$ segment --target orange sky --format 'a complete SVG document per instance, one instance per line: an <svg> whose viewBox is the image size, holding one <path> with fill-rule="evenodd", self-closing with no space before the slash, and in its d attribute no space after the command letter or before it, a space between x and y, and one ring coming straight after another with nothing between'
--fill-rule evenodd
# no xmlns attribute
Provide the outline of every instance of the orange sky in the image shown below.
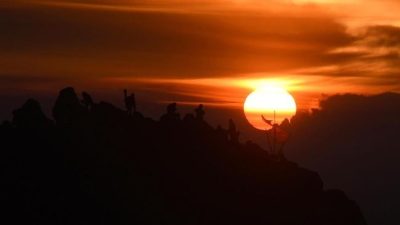
<svg viewBox="0 0 400 225"><path fill-rule="evenodd" d="M175 101L187 104L196 104L200 102L219 107L240 107L247 94L261 82L272 81L281 84L295 96L300 108L315 107L321 95L348 92L363 93L367 94L388 91L400 91L400 3L395 0L346 1L342 0L278 0L274 1L256 0L163 0L64 0L43 1L39 0L7 0L0 3L1 22L0 50L0 93L9 93L17 91L46 92L68 84L101 89L109 87L122 88L128 84L138 91L153 93L161 101Z"/></svg>

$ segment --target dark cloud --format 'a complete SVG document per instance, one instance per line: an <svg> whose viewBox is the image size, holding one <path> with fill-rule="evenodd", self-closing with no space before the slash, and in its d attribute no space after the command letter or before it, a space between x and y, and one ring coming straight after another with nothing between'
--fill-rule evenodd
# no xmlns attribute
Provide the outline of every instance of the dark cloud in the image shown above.
<svg viewBox="0 0 400 225"><path fill-rule="evenodd" d="M319 8L291 6L274 12L270 9L274 7L275 2L261 11L244 7L232 8L233 4L228 1L199 1L193 7L178 0L169 2L155 1L92 1L88 2L76 1L55 1L39 4L17 4L0 7L2 17L0 24L2 31L0 38L0 65L3 74L42 74L42 76L79 80L92 79L92 86L102 77L146 77L150 78L169 77L177 78L241 76L252 73L286 74L315 75L336 78L350 78L358 85L367 87L376 84L382 85L380 90L399 90L395 84L400 82L398 34L400 28L393 26L372 26L357 34L349 34L345 25L336 22L337 18L323 13ZM109 8L103 6L114 6Z"/></svg>
<svg viewBox="0 0 400 225"><path fill-rule="evenodd" d="M374 47L395 47L400 48L400 27L392 26L387 26L382 25L378 26L374 26L368 27L367 31L360 37L365 40L366 40L366 43Z"/></svg>
<svg viewBox="0 0 400 225"><path fill-rule="evenodd" d="M286 150L287 156L303 165L319 171L328 187L342 188L360 204L370 224L383 224L394 225L399 223L397 215L400 199L399 193L400 183L396 176L400 168L398 161L400 157L400 144L398 140L398 136L400 129L400 94L387 93L382 95L370 96L364 96L351 94L332 96L321 102L321 109L310 115L299 115L294 120L294 128L293 138Z"/></svg>
<svg viewBox="0 0 400 225"><path fill-rule="evenodd" d="M311 68L304 72L309 75L315 75L339 78L350 78L353 83L365 89L369 88L381 91L398 91L400 87L400 27L392 26L371 26L364 28L363 32L352 35L353 41L346 46L335 49L331 53L340 59L336 60L331 60L331 67L315 68Z"/></svg>
<svg viewBox="0 0 400 225"><path fill-rule="evenodd" d="M47 73L75 68L74 72L80 76L84 75L79 71L82 67L89 66L92 72L105 76L122 75L149 76L218 76L265 71L279 71L307 66L316 66L340 59L330 54L325 54L326 51L351 43L352 37L346 34L344 26L335 22L333 18L319 15L311 16L303 16L303 11L287 15L272 13L256 13L246 10L218 13L186 13L171 11L126 11L60 7L40 5L28 7L13 7L1 9L2 18L1 27L4 35L0 36L0 45L3 50L2 57L9 55L16 57L13 62L7 61L8 65L24 63L31 64ZM51 62L50 69L46 59Z"/></svg>

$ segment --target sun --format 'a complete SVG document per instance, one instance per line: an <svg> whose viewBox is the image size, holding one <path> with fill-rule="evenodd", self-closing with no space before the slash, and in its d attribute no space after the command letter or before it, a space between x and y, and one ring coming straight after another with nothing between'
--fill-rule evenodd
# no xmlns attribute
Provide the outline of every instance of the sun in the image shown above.
<svg viewBox="0 0 400 225"><path fill-rule="evenodd" d="M249 123L256 128L262 130L267 130L272 127L263 121L261 116L264 116L266 119L274 121L279 124L284 120L290 118L295 115L296 111L296 104L293 96L289 93L283 88L276 85L265 85L256 89L256 90L249 94L244 103L244 109L245 115Z"/></svg>

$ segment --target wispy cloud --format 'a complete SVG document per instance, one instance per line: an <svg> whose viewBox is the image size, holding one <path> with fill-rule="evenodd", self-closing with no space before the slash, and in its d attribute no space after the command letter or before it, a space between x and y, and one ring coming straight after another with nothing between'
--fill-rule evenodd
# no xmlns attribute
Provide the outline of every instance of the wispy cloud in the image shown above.
<svg viewBox="0 0 400 225"><path fill-rule="evenodd" d="M395 1L345 1L267 1L252 0L248 1L220 0L216 1L199 0L191 1L171 0L167 1L155 0L148 1L124 0L115 1L105 0L82 1L78 0L50 1L30 0L16 0L0 2L1 23L0 52L0 78L3 87L10 86L27 85L21 81L33 73L32 78L45 83L50 80L79 82L94 86L99 85L105 79L121 80L119 85L124 85L123 80L141 79L147 82L142 87L162 84L153 82L159 80L174 87L163 89L175 95L208 98L210 102L215 98L224 99L224 94L218 95L218 89L227 92L225 83L237 87L225 79L257 82L261 79L272 78L303 80L301 89L305 96L313 91L315 97L324 92L342 91L373 92L400 89L399 62L400 47L399 28L396 24L398 18L391 12L400 7ZM385 18L396 17L391 24L374 13L379 9L387 9L388 14ZM189 88L176 89L178 83ZM225 99L228 104L237 100ZM205 83L207 79L214 82ZM184 99L190 102L194 99Z"/></svg>

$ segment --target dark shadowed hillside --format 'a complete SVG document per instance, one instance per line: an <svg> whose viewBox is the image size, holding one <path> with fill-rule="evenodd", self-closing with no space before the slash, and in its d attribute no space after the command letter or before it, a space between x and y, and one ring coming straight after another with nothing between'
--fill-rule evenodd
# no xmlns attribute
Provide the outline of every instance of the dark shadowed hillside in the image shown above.
<svg viewBox="0 0 400 225"><path fill-rule="evenodd" d="M361 225L366 224L358 206L340 190L324 190L322 181L317 173L298 167L295 163L282 159L278 160L253 143L240 143L237 138L240 133L235 129L212 128L202 118L207 115L200 105L191 115L179 116L175 103L168 105L166 114L162 115L159 121L146 118L135 110L127 112L105 102L95 103L86 95L82 101L71 87L61 91L54 106L52 121L44 115L38 102L31 99L14 112L12 121L3 123L0 128L1 146L1 170L3 175L1 181L2 205L7 209L1 219L13 221L5 224L180 224L185 225L208 224L229 224L252 225L263 224L284 225L289 224L320 225Z"/></svg>

